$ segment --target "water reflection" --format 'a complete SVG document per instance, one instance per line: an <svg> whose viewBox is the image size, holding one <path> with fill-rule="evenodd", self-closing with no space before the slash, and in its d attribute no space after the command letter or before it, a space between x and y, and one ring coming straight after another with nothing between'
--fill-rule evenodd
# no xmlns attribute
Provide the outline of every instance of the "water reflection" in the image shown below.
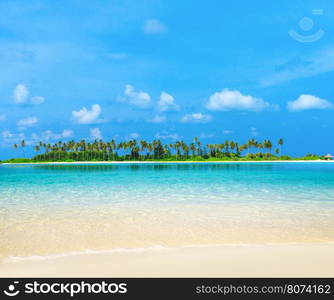
<svg viewBox="0 0 334 300"><path fill-rule="evenodd" d="M150 170L157 171L173 170L186 171L222 171L255 170L259 171L264 170L272 170L278 167L277 165L269 163L250 164L240 163L176 163L140 164L134 164L128 163L130 164L66 164L52 165L46 164L32 165L29 166L35 170L59 171L78 172L106 172L127 170L134 171L146 171Z"/></svg>

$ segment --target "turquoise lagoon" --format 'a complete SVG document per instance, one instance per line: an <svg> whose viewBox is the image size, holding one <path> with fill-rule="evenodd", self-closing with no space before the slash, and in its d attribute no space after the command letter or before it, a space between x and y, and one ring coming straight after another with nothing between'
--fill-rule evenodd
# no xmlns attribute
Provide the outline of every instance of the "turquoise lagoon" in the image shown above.
<svg viewBox="0 0 334 300"><path fill-rule="evenodd" d="M60 164L0 165L0 259L4 261L17 258L38 257L95 251L136 251L151 248L239 244L324 243L334 241L334 163L316 162L274 163L172 163L122 164Z"/></svg>

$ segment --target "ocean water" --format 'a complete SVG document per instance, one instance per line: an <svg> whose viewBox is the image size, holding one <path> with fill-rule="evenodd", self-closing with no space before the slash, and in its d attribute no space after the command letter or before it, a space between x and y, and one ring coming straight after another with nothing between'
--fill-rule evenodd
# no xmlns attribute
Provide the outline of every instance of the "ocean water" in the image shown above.
<svg viewBox="0 0 334 300"><path fill-rule="evenodd" d="M119 251L134 251L151 248L238 244L315 243L334 242L334 163L231 163L109 164L23 165L0 165L0 259L4 262L21 258L53 256L88 252Z"/></svg>

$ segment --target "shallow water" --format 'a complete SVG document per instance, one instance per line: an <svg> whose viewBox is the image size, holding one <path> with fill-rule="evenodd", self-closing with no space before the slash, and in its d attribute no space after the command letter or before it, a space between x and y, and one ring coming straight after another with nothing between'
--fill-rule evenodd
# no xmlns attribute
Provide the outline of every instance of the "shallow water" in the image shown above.
<svg viewBox="0 0 334 300"><path fill-rule="evenodd" d="M0 165L0 258L54 255L91 250L106 251L117 249L139 249L159 246L168 247L176 247L194 245L330 242L334 242L334 163L216 163L190 164L129 164L113 165L109 164L65 165Z"/></svg>

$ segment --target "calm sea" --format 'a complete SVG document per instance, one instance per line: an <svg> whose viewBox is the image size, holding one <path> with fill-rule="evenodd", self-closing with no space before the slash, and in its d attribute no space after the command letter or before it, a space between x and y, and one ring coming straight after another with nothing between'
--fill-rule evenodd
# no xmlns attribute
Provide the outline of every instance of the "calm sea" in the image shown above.
<svg viewBox="0 0 334 300"><path fill-rule="evenodd" d="M153 248L234 244L321 243L334 241L334 163L316 163L217 163L153 164L19 165L0 165L0 258L4 261L18 257L64 255L84 252L115 251L139 251Z"/></svg>

